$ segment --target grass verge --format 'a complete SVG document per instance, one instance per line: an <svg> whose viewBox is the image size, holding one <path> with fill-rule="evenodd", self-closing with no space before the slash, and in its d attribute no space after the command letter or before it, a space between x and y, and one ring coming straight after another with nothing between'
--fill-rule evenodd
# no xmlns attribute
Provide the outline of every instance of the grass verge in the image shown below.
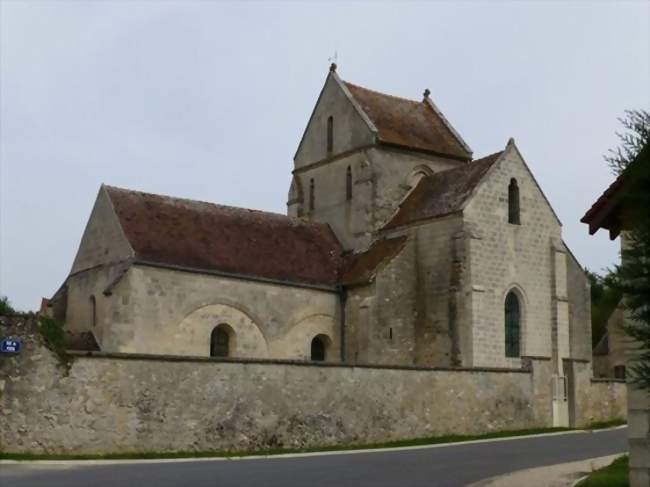
<svg viewBox="0 0 650 487"><path fill-rule="evenodd" d="M512 437L571 431L576 429L560 427L562 428L542 428L495 432L478 435L452 435L411 439L380 443L359 444L326 446L309 448L278 448L259 450L205 451L144 452L97 454L39 454L0 452L0 460L32 461L37 460L118 460L153 459L213 458L254 456L333 451L346 451L362 449L375 449L430 445ZM622 419L608 422L594 423L584 430L602 429L625 424Z"/></svg>
<svg viewBox="0 0 650 487"><path fill-rule="evenodd" d="M610 465L593 472L584 480L577 484L577 487L629 487L629 478L628 457L627 455L617 459Z"/></svg>

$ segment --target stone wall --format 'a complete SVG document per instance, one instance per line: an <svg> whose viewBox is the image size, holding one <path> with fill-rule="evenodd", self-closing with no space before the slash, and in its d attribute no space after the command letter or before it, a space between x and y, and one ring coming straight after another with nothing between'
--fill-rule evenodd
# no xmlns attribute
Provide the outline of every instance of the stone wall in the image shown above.
<svg viewBox="0 0 650 487"><path fill-rule="evenodd" d="M24 337L24 351L16 357L0 359L0 449L13 452L90 453L187 450L252 449L380 442L407 438L453 434L470 434L548 426L549 402L534 390L537 382L547 383L548 374L534 366L531 370L391 368L265 361L218 361L210 359L107 354L75 357L69 369L59 364L55 356L42 346L33 334Z"/></svg>
<svg viewBox="0 0 650 487"><path fill-rule="evenodd" d="M378 281L385 280L388 284L378 290L378 301L386 307L390 306L393 314L384 313L385 328L395 321L397 316L405 317L409 321L414 339L410 355L415 364L430 366L471 366L472 343L469 339L471 315L465 312L465 287L470 281L464 272L467 268L465 259L462 218L457 214L432 221L413 225L391 231L388 236L409 235L409 260L394 261L402 267L396 270L388 268L378 275ZM410 299L395 299L395 295L406 290L411 292ZM400 285L390 282L390 277L401 274Z"/></svg>
<svg viewBox="0 0 650 487"><path fill-rule="evenodd" d="M584 427L594 423L627 418L627 394L625 380L603 379L594 379L591 365L588 361L576 360L566 360L563 365L569 379L569 401L575 405L571 410L571 426L578 427Z"/></svg>
<svg viewBox="0 0 650 487"><path fill-rule="evenodd" d="M468 257L471 277L473 303L472 314L473 366L517 366L519 359L505 357L504 301L508 292L513 289L519 299L522 317L521 342L521 354L552 357L552 343L554 259L551 250L552 240L561 240L561 225L514 144L509 144L500 160L492 167L464 210L464 219L471 233ZM512 177L517 180L520 197L520 224L508 224L508 188Z"/></svg>
<svg viewBox="0 0 650 487"><path fill-rule="evenodd" d="M615 378L615 367L620 366L626 367L626 361L625 350L632 344L630 339L625 333L624 328L625 312L623 307L618 307L613 311L608 320L606 330L607 349L605 354L594 355L593 360L595 377L604 378Z"/></svg>
<svg viewBox="0 0 650 487"><path fill-rule="evenodd" d="M587 277L583 268L565 244L564 245L567 250L567 295L569 307L569 315L570 355L574 358L586 360L591 360L592 356L591 302L590 287Z"/></svg>
<svg viewBox="0 0 650 487"><path fill-rule="evenodd" d="M338 295L331 291L203 274L133 264L126 273L120 274L120 266L99 267L73 276L68 282L68 312L66 328L76 331L93 331L103 351L118 352L209 356L211 331L219 324L226 323L234 330L237 346L231 351L234 357L309 359L311 340L318 334L327 335L333 345L327 356L339 360L340 326ZM92 307L91 295L95 297L96 325L91 325ZM103 291L113 281L110 295L105 295Z"/></svg>

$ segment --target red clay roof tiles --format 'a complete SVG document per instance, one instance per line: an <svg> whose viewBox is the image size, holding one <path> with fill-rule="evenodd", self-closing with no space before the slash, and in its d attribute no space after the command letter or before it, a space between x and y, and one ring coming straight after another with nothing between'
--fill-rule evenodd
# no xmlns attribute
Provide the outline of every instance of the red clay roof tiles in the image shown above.
<svg viewBox="0 0 650 487"><path fill-rule="evenodd" d="M377 128L380 142L450 156L464 160L471 160L471 154L465 148L430 105L424 101L415 101L388 95L345 82L347 88Z"/></svg>
<svg viewBox="0 0 650 487"><path fill-rule="evenodd" d="M380 265L396 256L402 250L407 239L405 236L388 239L382 239L375 242L364 252L347 255L341 271L340 283L344 285L362 284L371 281Z"/></svg>
<svg viewBox="0 0 650 487"><path fill-rule="evenodd" d="M336 237L328 225L308 222L278 214L152 194L105 186L124 232L134 251L136 260L208 271L215 271L306 284L332 286L337 283L338 271L342 261L342 249Z"/></svg>
<svg viewBox="0 0 650 487"><path fill-rule="evenodd" d="M464 203L489 169L499 158L503 152L498 152L460 167L436 173L431 176L423 177L416 186L400 205L399 209L393 218L383 227L389 229L417 221L444 216L459 211Z"/></svg>

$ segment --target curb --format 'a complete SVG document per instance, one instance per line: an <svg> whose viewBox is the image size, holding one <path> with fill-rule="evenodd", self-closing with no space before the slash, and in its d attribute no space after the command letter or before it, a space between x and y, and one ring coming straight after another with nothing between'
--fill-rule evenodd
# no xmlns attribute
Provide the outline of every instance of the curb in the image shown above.
<svg viewBox="0 0 650 487"><path fill-rule="evenodd" d="M456 446L508 441L513 441L525 439L577 434L594 434L626 428L627 424L614 427L596 430L576 430L506 437L424 445L380 448L370 448L350 450L327 450L315 452L276 454L264 454L240 456L228 456L149 459L136 459L56 460L0 460L0 465L30 464L35 465L113 465L173 463L190 462L221 461L235 461L269 459L298 458L304 457L323 456L391 452L443 448Z"/></svg>

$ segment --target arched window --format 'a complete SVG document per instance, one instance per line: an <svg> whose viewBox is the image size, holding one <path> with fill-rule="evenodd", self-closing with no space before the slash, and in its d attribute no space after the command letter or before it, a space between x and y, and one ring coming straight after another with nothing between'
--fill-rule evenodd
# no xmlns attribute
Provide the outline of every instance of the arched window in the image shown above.
<svg viewBox="0 0 650 487"><path fill-rule="evenodd" d="M508 223L520 225L520 211L519 194L519 190L518 185L516 179L512 178L509 185L508 190Z"/></svg>
<svg viewBox="0 0 650 487"><path fill-rule="evenodd" d="M325 343L322 337L317 336L312 339L311 345L311 361L324 361L326 357L326 350Z"/></svg>
<svg viewBox="0 0 650 487"><path fill-rule="evenodd" d="M348 166L346 172L346 200L349 201L352 199L352 171L350 166Z"/></svg>
<svg viewBox="0 0 650 487"><path fill-rule="evenodd" d="M309 210L312 211L315 209L315 183L313 178L310 179L309 194Z"/></svg>
<svg viewBox="0 0 650 487"><path fill-rule="evenodd" d="M514 292L509 292L505 301L505 347L506 357L520 357L520 323L521 317L519 300L517 296Z"/></svg>
<svg viewBox="0 0 650 487"><path fill-rule="evenodd" d="M230 354L230 334L225 324L220 324L214 328L211 334L210 353L210 357L228 357Z"/></svg>
<svg viewBox="0 0 650 487"><path fill-rule="evenodd" d="M91 294L90 298L91 310L91 321L92 327L96 327L97 321L96 300L95 296Z"/></svg>
<svg viewBox="0 0 650 487"><path fill-rule="evenodd" d="M333 117L329 116L327 120L327 152L330 153L333 151Z"/></svg>

